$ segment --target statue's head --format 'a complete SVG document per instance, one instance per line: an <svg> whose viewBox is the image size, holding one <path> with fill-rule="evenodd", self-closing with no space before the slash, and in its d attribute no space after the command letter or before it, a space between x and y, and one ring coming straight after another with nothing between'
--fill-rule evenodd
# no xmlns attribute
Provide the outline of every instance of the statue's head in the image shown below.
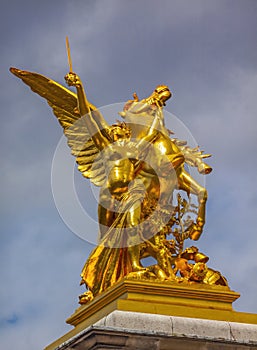
<svg viewBox="0 0 257 350"><path fill-rule="evenodd" d="M114 142L119 140L120 139L129 139L131 136L131 129L125 124L127 123L121 122L117 122L117 123L111 126L111 132L113 139Z"/></svg>
<svg viewBox="0 0 257 350"><path fill-rule="evenodd" d="M170 91L168 86L164 85L158 85L155 89L153 94L154 94L155 99L156 99L160 102L161 106L165 106L165 102L170 98L171 98L172 94Z"/></svg>
<svg viewBox="0 0 257 350"><path fill-rule="evenodd" d="M168 86L164 85L157 85L155 89L150 96L141 100L140 101L136 93L133 94L133 100L128 100L124 107L122 112L118 113L124 118L125 117L125 113L127 110L131 110L131 107L134 108L135 104L141 104L143 108L144 103L145 104L152 105L157 105L155 106L161 107L165 106L165 102L170 98L171 98L172 94L170 91ZM139 113L137 109L137 111L134 110L134 113Z"/></svg>
<svg viewBox="0 0 257 350"><path fill-rule="evenodd" d="M197 262L199 263L194 264L192 268L190 279L190 280L197 281L203 281L203 280L207 273L208 269L205 263L201 262Z"/></svg>

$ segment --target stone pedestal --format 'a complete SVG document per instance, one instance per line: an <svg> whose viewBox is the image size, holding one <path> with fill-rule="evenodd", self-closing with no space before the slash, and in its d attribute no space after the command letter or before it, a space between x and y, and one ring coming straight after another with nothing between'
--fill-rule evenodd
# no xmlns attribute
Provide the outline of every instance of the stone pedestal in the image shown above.
<svg viewBox="0 0 257 350"><path fill-rule="evenodd" d="M140 313L116 310L104 317L100 320L66 341L51 349L68 350L74 349L78 350L115 349L119 350L123 349L132 350L210 350L227 349L236 350L257 349L257 325L237 323L233 322L207 320L191 318Z"/></svg>
<svg viewBox="0 0 257 350"><path fill-rule="evenodd" d="M232 291L228 287L197 284L179 284L175 282L160 283L152 281L144 281L125 279L88 303L81 306L66 321L75 328L46 348L48 350L60 349L92 350L101 349L160 350L201 349L205 350L226 349L257 349L257 315L233 311L232 304L240 295Z"/></svg>

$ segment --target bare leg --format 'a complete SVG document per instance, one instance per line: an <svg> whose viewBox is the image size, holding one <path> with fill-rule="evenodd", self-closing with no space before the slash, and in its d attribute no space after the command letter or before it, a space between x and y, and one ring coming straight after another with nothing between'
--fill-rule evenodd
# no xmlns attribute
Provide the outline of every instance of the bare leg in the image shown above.
<svg viewBox="0 0 257 350"><path fill-rule="evenodd" d="M138 237L139 231L138 233L139 228L136 226L138 226L140 222L141 208L141 204L138 200L129 211L127 214L127 223L130 230L128 241L128 250L131 261L133 271L139 271L144 269L140 262L140 246Z"/></svg>

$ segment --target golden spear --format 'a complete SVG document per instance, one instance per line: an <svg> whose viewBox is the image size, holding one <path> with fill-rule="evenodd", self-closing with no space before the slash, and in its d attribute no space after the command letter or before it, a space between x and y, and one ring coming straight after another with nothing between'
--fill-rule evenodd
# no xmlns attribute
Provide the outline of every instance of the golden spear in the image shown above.
<svg viewBox="0 0 257 350"><path fill-rule="evenodd" d="M69 43L68 36L66 36L66 47L68 60L69 68L69 72L71 73L73 72L72 67L72 63L70 51L70 47Z"/></svg>

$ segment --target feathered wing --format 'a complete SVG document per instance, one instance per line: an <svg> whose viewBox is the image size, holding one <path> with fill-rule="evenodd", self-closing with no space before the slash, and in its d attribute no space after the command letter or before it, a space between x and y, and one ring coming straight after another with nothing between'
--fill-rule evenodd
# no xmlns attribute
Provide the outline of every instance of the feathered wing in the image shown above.
<svg viewBox="0 0 257 350"><path fill-rule="evenodd" d="M10 68L11 72L31 88L31 90L47 100L48 104L52 107L54 113L64 130L64 133L68 140L68 144L71 149L71 153L75 156L78 164L78 168L84 177L88 178L97 186L102 186L105 179L105 168L98 149L96 147L87 129L84 121L76 111L77 107L77 95L56 82L37 73L20 70L16 68ZM90 104L90 108L92 111L97 109L94 105Z"/></svg>

